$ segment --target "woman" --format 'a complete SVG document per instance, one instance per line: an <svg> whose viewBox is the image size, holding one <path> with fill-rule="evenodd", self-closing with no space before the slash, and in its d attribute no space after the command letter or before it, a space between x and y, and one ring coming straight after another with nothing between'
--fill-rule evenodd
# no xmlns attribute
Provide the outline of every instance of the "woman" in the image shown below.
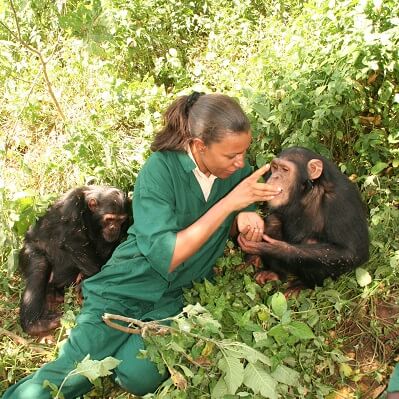
<svg viewBox="0 0 399 399"><path fill-rule="evenodd" d="M59 387L66 376L88 353L92 359L102 359L110 355L122 361L114 371L116 382L124 389L137 395L153 392L166 376L160 375L155 365L147 359L137 359L136 356L144 347L141 335L130 335L111 328L102 322L101 316L106 312L146 320L160 319L177 314L183 308L182 289L191 287L193 281L211 277L216 259L222 255L230 229L235 221L237 230L251 240L260 240L263 230L263 219L253 211L238 212L256 202L268 200L280 192L256 181L267 170L266 166L249 176L251 170L245 160L245 155L251 141L250 125L246 116L236 101L226 96L218 94L201 95L195 93L179 98L169 107L164 116L164 127L156 136L151 148L154 152L140 171L135 185L133 205L134 223L129 230L128 239L117 248L112 257L99 273L86 280L83 285L84 305L67 342L63 345L58 359L45 365L35 373L9 388L2 399L34 399L51 398L48 389L42 387L45 379ZM91 383L83 376L73 376L63 385L62 392L66 399L78 397L91 389Z"/></svg>

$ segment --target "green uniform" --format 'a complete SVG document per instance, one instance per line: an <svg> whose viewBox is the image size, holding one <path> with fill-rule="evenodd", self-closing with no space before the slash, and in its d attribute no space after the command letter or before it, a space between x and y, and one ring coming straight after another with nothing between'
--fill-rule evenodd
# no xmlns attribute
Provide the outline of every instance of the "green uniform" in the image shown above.
<svg viewBox="0 0 399 399"><path fill-rule="evenodd" d="M165 377L159 374L155 365L148 360L135 358L144 345L140 335L127 334L111 328L103 323L101 317L104 312L118 314L143 320L160 319L177 314L183 307L182 289L190 287L193 281L211 277L216 259L222 255L235 214L231 214L200 249L200 250L172 272L168 272L175 245L177 232L191 225L240 181L251 173L248 165L225 180L215 179L207 202L192 171L196 166L185 152L153 152L140 172L135 185L133 205L134 223L130 228L128 239L117 248L112 257L99 273L84 281L83 288L84 304L77 319L77 326L72 330L69 338L62 348L59 357L9 388L2 399L38 399L51 398L48 389L42 388L43 381L47 380L59 386L70 371L89 353L92 360L112 356L122 361L114 371L115 380L127 391L139 395L154 391ZM67 380L62 390L66 399L75 398L89 391L92 386L85 377L76 376Z"/></svg>

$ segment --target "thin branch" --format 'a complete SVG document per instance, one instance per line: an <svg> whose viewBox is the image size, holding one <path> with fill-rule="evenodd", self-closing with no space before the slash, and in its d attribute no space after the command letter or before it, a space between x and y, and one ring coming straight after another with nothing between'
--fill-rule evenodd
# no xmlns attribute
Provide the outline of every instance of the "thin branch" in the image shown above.
<svg viewBox="0 0 399 399"><path fill-rule="evenodd" d="M9 337L18 344L25 346L29 346L30 349L35 352L40 353L47 353L47 351L41 348L33 347L30 344L27 340L21 337L16 334L5 329L1 327L0 328L0 335L4 335Z"/></svg>
<svg viewBox="0 0 399 399"><path fill-rule="evenodd" d="M16 35L5 25L2 23L3 26L27 49L31 52L37 55L41 63L45 82L46 82L48 91L51 97L58 112L65 122L66 118L58 101L53 91L52 86L50 80L48 76L46 64L48 63L44 59L41 52L37 49L30 45L25 41L23 39L21 35L20 24L19 26L18 16L14 5L13 0L9 0L14 16L16 27L18 34Z"/></svg>

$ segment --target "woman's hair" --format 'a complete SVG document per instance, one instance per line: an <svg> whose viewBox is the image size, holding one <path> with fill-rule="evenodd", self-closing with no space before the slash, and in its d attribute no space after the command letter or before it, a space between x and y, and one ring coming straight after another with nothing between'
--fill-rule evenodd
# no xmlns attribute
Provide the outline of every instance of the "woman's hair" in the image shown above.
<svg viewBox="0 0 399 399"><path fill-rule="evenodd" d="M206 145L216 142L220 142L226 134L246 132L249 132L250 128L249 120L236 100L228 96L220 94L202 94L194 91L191 95L179 97L169 106L164 115L164 127L156 135L151 147L151 151L163 151L168 150L181 151L185 151L189 143L195 138L201 138Z"/></svg>

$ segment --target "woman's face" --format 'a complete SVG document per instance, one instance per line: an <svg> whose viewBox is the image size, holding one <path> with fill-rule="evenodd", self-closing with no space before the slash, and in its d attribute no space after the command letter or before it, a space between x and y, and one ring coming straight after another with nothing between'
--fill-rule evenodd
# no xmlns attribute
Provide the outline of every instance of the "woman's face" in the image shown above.
<svg viewBox="0 0 399 399"><path fill-rule="evenodd" d="M239 169L243 168L245 164L245 158L246 152L251 142L252 137L250 132L237 132L233 133L227 133L220 142L211 143L210 145L206 145L199 139L195 140L194 145L197 151L195 151L194 156L201 171L207 175L212 174L217 177L223 179L227 178Z"/></svg>

